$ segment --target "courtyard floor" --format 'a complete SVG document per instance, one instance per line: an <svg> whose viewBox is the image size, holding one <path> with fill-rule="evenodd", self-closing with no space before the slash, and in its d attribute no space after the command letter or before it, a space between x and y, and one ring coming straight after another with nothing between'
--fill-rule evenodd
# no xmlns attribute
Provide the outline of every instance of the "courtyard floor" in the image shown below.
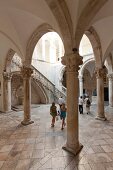
<svg viewBox="0 0 113 170"><path fill-rule="evenodd" d="M6 113L0 113L0 170L113 170L113 108L109 108L108 106L105 106L105 113L108 121L103 121L95 120L96 112L96 106L94 103L91 107L91 114L87 115L85 111L83 115L79 115L79 134L80 142L84 146L80 153L76 156L73 155L61 149L64 144L65 144L66 140L66 127L62 132L61 127L61 122L59 119L56 123L55 127L51 129L51 117L49 114L49 109L50 105L37 105L36 107L32 107L32 119L35 123L27 126L23 126L19 123L23 120L23 111Z"/></svg>

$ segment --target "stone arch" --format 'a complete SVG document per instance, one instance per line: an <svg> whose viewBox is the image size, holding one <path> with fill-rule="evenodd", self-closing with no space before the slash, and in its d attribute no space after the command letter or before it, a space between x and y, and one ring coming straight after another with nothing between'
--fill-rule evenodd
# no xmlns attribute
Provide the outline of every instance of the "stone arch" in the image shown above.
<svg viewBox="0 0 113 170"><path fill-rule="evenodd" d="M79 72L79 76L83 76L83 75L85 68L89 63L90 62L95 62L94 58L92 58L88 60L84 62L84 63L81 67Z"/></svg>
<svg viewBox="0 0 113 170"><path fill-rule="evenodd" d="M93 18L97 13L100 9L108 0L100 0L102 1L95 0L91 1L93 0L89 0L89 1L86 6L83 10L79 18L78 17L78 21L75 33L75 48L79 49L79 45L82 37L85 31L86 29L87 31L87 27L92 20Z"/></svg>
<svg viewBox="0 0 113 170"><path fill-rule="evenodd" d="M65 68L67 67L63 66L62 67L59 74L59 81L62 85L63 79L63 75L66 70Z"/></svg>
<svg viewBox="0 0 113 170"><path fill-rule="evenodd" d="M45 23L41 25L33 32L33 33L29 39L28 44L27 42L26 52L26 56L24 64L25 65L28 67L31 65L32 55L35 47L37 43L42 36L48 32L54 31L50 25Z"/></svg>
<svg viewBox="0 0 113 170"><path fill-rule="evenodd" d="M4 67L4 71L7 72L11 72L11 61L15 53L16 52L12 49L9 49L9 50L6 56Z"/></svg>
<svg viewBox="0 0 113 170"><path fill-rule="evenodd" d="M44 88L41 83L37 83L35 81L32 81L32 85L36 83L37 87L38 85L38 89L40 89L38 92L41 97L41 99L42 103L46 103L45 104L49 103L49 98L48 98L46 90ZM33 80L33 78L31 79Z"/></svg>
<svg viewBox="0 0 113 170"><path fill-rule="evenodd" d="M63 38L63 41L65 49L65 53L72 53L73 43L73 26L70 14L66 3L65 0L53 1L55 0L49 1L51 0L46 0L47 3L56 19L60 28L61 33Z"/></svg>
<svg viewBox="0 0 113 170"><path fill-rule="evenodd" d="M89 39L91 43L93 49L95 60L96 67L101 67L102 65L102 50L100 40L98 35L94 28L92 26L87 30L89 31L85 31L85 34Z"/></svg>
<svg viewBox="0 0 113 170"><path fill-rule="evenodd" d="M113 50L113 40L112 40L109 45L106 51L105 52L103 59L103 63L104 63L106 59L109 55L109 52L110 54Z"/></svg>
<svg viewBox="0 0 113 170"><path fill-rule="evenodd" d="M104 64L106 67L108 71L108 75L109 74L113 72L113 60L112 56L113 58L112 53L109 53L109 54L106 59L105 62L105 64Z"/></svg>

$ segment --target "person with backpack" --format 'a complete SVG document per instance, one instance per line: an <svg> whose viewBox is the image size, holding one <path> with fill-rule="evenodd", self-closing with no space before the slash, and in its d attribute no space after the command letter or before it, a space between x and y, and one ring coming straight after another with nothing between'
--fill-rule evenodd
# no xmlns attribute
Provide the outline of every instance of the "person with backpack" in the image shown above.
<svg viewBox="0 0 113 170"><path fill-rule="evenodd" d="M90 113L90 109L91 103L88 95L85 100L86 106L86 111L88 115Z"/></svg>

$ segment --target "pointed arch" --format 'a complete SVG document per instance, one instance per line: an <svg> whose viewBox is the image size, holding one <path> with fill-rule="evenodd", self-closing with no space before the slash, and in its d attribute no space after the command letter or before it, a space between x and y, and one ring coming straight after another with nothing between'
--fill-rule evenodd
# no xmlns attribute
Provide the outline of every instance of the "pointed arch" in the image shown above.
<svg viewBox="0 0 113 170"><path fill-rule="evenodd" d="M100 9L108 0L100 0L102 1L95 0L91 1L93 0L89 0L88 4L86 6L80 16L78 20L78 22L75 32L75 46L78 50L79 49L79 45L82 37L85 31L92 20L97 13Z"/></svg>
<svg viewBox="0 0 113 170"><path fill-rule="evenodd" d="M49 32L54 31L52 27L48 24L44 23L45 24L40 25L33 33L29 39L27 44L26 51L26 55L24 63L24 65L27 65L29 67L31 65L32 57L33 52L36 45L40 38L45 34Z"/></svg>
<svg viewBox="0 0 113 170"><path fill-rule="evenodd" d="M12 49L9 49L6 56L4 67L4 71L9 72L11 72L11 61L15 53L16 52Z"/></svg>
<svg viewBox="0 0 113 170"><path fill-rule="evenodd" d="M95 29L91 26L86 32L85 30L85 34L89 39L93 49L95 59L95 63L96 67L102 67L102 49L99 36L98 35Z"/></svg>
<svg viewBox="0 0 113 170"><path fill-rule="evenodd" d="M103 59L103 63L104 63L106 59L109 55L109 53L112 53L113 49L113 40L112 40L109 45L106 51L105 52Z"/></svg>
<svg viewBox="0 0 113 170"><path fill-rule="evenodd" d="M84 63L81 67L79 72L79 76L82 76L83 78L83 74L86 66L90 63L95 63L95 62L94 58L92 58L88 60L84 62Z"/></svg>

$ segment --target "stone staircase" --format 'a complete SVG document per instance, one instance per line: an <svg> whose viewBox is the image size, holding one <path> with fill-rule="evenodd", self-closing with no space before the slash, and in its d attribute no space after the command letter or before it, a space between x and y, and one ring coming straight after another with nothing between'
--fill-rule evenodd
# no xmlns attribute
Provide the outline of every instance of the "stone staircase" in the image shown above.
<svg viewBox="0 0 113 170"><path fill-rule="evenodd" d="M66 100L66 91L65 87L62 86L62 91L58 90L55 86L55 84L54 84L49 80L40 72L32 65L33 66L31 66L33 70L32 79L34 81L40 85L43 86L43 87L45 90L49 90L53 96L55 102L57 102L59 97L61 96L65 99L63 100ZM17 58L13 58L12 61L13 65L13 69L12 71L14 70L15 72L14 66L14 64L16 68L17 66L20 70L22 66L22 64L19 59L18 56Z"/></svg>
<svg viewBox="0 0 113 170"><path fill-rule="evenodd" d="M66 97L66 90L65 92L63 88L62 87L62 92L55 87L55 84L54 84L50 81L40 72L33 66L32 65L33 71L33 72L32 76L33 80L42 85L44 88L45 89L49 90L53 95L54 97L54 99L56 102L61 95L64 99L65 101Z"/></svg>

